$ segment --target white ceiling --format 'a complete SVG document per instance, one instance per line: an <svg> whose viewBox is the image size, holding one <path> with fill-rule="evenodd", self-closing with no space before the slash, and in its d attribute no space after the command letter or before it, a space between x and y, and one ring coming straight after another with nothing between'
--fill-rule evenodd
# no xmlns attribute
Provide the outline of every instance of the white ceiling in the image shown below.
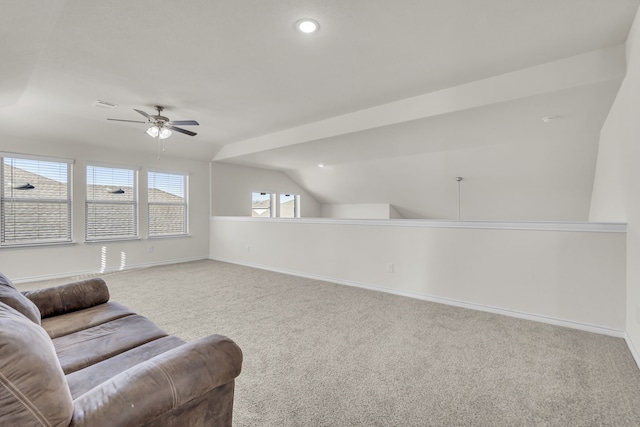
<svg viewBox="0 0 640 427"><path fill-rule="evenodd" d="M583 137L582 128L599 129L593 120L603 121L622 77L625 41L640 0L191 0L178 2L166 0L105 0L100 2L77 0L25 0L4 3L0 21L0 133L7 136L91 144L154 153L142 124L106 121L110 118L140 120L134 108L152 113L154 104L166 106L165 115L174 120L194 119L201 123L194 138L175 133L167 142L167 155L208 161L213 160L284 170L322 201L348 202L324 188L341 184L324 178L320 183L308 169L320 162L344 165L381 159L480 147L490 143L491 128L504 138L520 129L538 133L542 115L560 115L566 119L551 139L570 144ZM295 21L305 17L316 18L322 28L316 35L302 35L295 30ZM119 104L115 110L104 110L91 105L97 99ZM593 158L585 160L584 168L593 168ZM420 217L431 210L417 208ZM537 138L522 138L523 145ZM501 96L494 97L494 85Z"/></svg>

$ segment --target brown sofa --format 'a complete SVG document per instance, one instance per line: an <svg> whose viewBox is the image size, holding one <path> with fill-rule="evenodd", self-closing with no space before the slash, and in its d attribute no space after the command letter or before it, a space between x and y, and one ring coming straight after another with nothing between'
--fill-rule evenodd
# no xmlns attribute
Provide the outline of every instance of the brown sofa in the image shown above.
<svg viewBox="0 0 640 427"><path fill-rule="evenodd" d="M218 334L188 343L166 333L145 317L138 315L119 303L110 301L108 288L102 279L91 279L56 287L20 293L6 277L0 273L0 426L231 426L235 378L240 374L242 360L241 349L231 340Z"/></svg>

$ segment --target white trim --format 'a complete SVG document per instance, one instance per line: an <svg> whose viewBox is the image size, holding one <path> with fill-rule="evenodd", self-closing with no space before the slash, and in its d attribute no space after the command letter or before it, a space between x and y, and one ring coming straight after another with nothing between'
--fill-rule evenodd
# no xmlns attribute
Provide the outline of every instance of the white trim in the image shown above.
<svg viewBox="0 0 640 427"><path fill-rule="evenodd" d="M0 152L0 157L15 158L28 160L45 161L52 162L65 163L71 165L75 163L75 159L60 158L48 156L32 155L16 153L4 152Z"/></svg>
<svg viewBox="0 0 640 427"><path fill-rule="evenodd" d="M624 338L631 353L638 367L640 368L640 354L636 348L631 338L628 334L629 333L625 332L624 337Z"/></svg>
<svg viewBox="0 0 640 427"><path fill-rule="evenodd" d="M113 273L117 272L151 267L164 265L168 265L202 260L209 259L206 257L190 257L192 258L187 258L164 261L144 263L132 265L129 265L122 269L115 267L109 268L103 271L93 269L71 272L67 272L59 274L25 277L17 279L12 279L13 284L18 284L38 281L59 279L76 277L77 276L94 276Z"/></svg>
<svg viewBox="0 0 640 427"><path fill-rule="evenodd" d="M588 232L627 233L627 223L583 222L536 222L514 221L468 221L446 220L414 219L348 219L326 218L290 218L235 216L211 216L211 221L260 222L279 222L307 224L324 224L370 226L391 226L437 228L495 229L518 230L547 231Z"/></svg>
<svg viewBox="0 0 640 427"><path fill-rule="evenodd" d="M133 236L129 237L120 237L106 238L86 239L80 243L87 244L92 244L97 243L101 244L109 242L118 242L135 241L139 241L143 240L142 237L138 236Z"/></svg>
<svg viewBox="0 0 640 427"><path fill-rule="evenodd" d="M624 338L626 333L622 330L579 322L556 318L513 310L462 301L429 295L419 294L382 287L359 282L338 279L325 276L311 274L285 269L281 269L263 265L244 262L226 258L214 257L208 259L224 262L280 273L338 284L398 295L426 301L464 308L528 320L595 333L620 338ZM640 358L636 358L637 362Z"/></svg>
<svg viewBox="0 0 640 427"><path fill-rule="evenodd" d="M158 169L151 167L153 168L147 168L147 172L161 173L168 174L189 176L191 175L191 172L178 171L174 170Z"/></svg>
<svg viewBox="0 0 640 427"><path fill-rule="evenodd" d="M29 243L25 243L9 244L5 243L0 245L0 251L7 249L34 249L49 246L54 247L67 246L71 246L79 244L71 240L68 241L33 241Z"/></svg>
<svg viewBox="0 0 640 427"><path fill-rule="evenodd" d="M131 170L139 173L142 169L142 167L138 165L131 165L116 163L112 163L96 162L88 160L84 162L85 164L85 171L87 166L91 166L96 167L114 169L120 169Z"/></svg>
<svg viewBox="0 0 640 427"><path fill-rule="evenodd" d="M192 238L191 234L187 233L183 234L178 234L158 235L150 235L146 237L146 240L168 239L187 238Z"/></svg>

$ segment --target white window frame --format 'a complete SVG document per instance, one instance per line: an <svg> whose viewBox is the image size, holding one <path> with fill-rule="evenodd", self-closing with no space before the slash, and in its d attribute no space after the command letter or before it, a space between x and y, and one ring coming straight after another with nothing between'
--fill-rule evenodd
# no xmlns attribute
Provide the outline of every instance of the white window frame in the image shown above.
<svg viewBox="0 0 640 427"><path fill-rule="evenodd" d="M254 194L259 194L264 196L269 195L269 199L270 203L268 208L269 212L268 217L275 217L276 199L276 194L272 192L264 191L253 191L251 194L251 216L258 218L267 218L264 216L254 215L254 209L268 209L266 208L256 208L253 202L254 198Z"/></svg>
<svg viewBox="0 0 640 427"><path fill-rule="evenodd" d="M72 170L73 160L0 152L0 247L32 246L36 245L65 244L72 242ZM12 182L6 182L5 175L5 159L11 159L19 161L31 161L47 163L57 163L61 165L66 165L66 196L62 198L34 197L35 198L15 197L14 191L31 191L31 188L23 189L15 188ZM67 214L57 225L62 231L58 237L46 237L47 232L43 232L44 236L27 239L8 239L6 223L8 206L15 203L22 203L38 205L59 204ZM41 212L39 208L35 210L38 216L36 228L46 230L51 230L52 226L41 221L51 220L52 216ZM45 185L39 179L48 180L50 179L34 172L26 171L36 175L37 182L24 183L32 186L37 189L41 185ZM33 212L33 209L28 209L28 212ZM40 234L39 230L36 234Z"/></svg>
<svg viewBox="0 0 640 427"><path fill-rule="evenodd" d="M128 166L104 164L88 162L85 169L86 174L85 187L85 192L86 196L85 203L85 238L86 242L101 241L126 240L132 240L139 239L139 217L138 176L139 168ZM115 172L118 171L126 171L132 173L131 192L132 196L132 200L121 200L123 201L90 198L90 177L89 168L98 168L106 170L111 169ZM91 226L90 228L89 213L90 207L96 208L101 206L114 205L131 206L133 209L133 213L130 233L116 234L90 234ZM122 189L123 184L112 181L112 183L92 184L107 187L114 187L113 194L117 194L118 189ZM97 188L93 187L94 195Z"/></svg>
<svg viewBox="0 0 640 427"><path fill-rule="evenodd" d="M189 191L189 174L177 172L170 172L154 170L149 170L147 174L147 186L148 224L148 236L151 238L185 236L189 234L189 201L188 197ZM183 223L183 230L178 233L172 232L156 233L152 233L152 206L164 206L168 207L175 206L182 206L184 210ZM162 202L156 201L152 201L151 192L154 188L152 188L152 174L182 177L183 181L183 202L174 202L166 201Z"/></svg>
<svg viewBox="0 0 640 427"><path fill-rule="evenodd" d="M278 195L278 216L284 218L300 218L300 195L291 193L282 193ZM288 216L286 217L282 216L282 196L290 197L293 196L294 208L293 216Z"/></svg>

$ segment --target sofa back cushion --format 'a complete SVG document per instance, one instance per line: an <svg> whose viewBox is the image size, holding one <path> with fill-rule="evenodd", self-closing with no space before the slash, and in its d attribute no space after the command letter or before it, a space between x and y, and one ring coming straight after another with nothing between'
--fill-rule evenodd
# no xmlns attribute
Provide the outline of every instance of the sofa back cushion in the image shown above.
<svg viewBox="0 0 640 427"><path fill-rule="evenodd" d="M58 361L52 341L42 327L34 323L4 303L0 303L0 424L8 426L69 426L73 412L73 400L63 372Z"/></svg>
<svg viewBox="0 0 640 427"><path fill-rule="evenodd" d="M35 304L25 296L17 290L13 284L4 274L0 273L0 302L5 303L19 312L35 323L39 325L41 324L41 313Z"/></svg>
<svg viewBox="0 0 640 427"><path fill-rule="evenodd" d="M91 278L80 281L57 286L29 291L25 292L26 297L34 303L38 308L43 318L60 315L78 310L84 309L108 302L110 297L108 288L104 280L100 278Z"/></svg>

